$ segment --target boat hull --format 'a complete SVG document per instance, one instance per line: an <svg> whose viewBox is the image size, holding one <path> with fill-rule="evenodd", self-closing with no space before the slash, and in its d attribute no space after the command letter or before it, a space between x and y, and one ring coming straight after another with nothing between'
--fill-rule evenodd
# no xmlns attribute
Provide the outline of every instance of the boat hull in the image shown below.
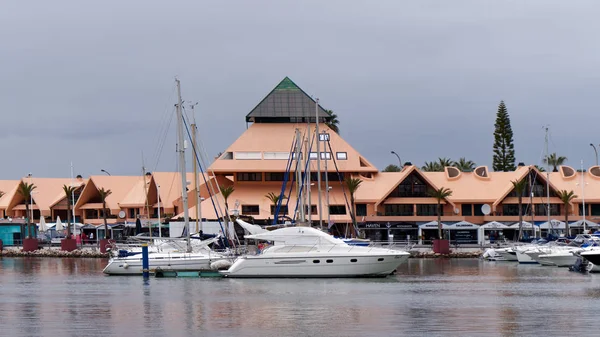
<svg viewBox="0 0 600 337"><path fill-rule="evenodd" d="M500 255L503 259L505 261L518 261L516 254L512 251L500 250L496 250L496 253Z"/></svg>
<svg viewBox="0 0 600 337"><path fill-rule="evenodd" d="M581 256L593 264L596 265L600 266L600 251L596 250L597 251L583 252L582 251Z"/></svg>
<svg viewBox="0 0 600 337"><path fill-rule="evenodd" d="M160 256L151 256L149 259L149 272L153 273L158 269L165 271L195 271L210 270L210 264L215 261L223 258L219 256L196 256L192 254L178 254L180 255ZM103 271L105 274L114 275L142 275L143 272L141 255L137 255L123 258L116 257L111 259Z"/></svg>
<svg viewBox="0 0 600 337"><path fill-rule="evenodd" d="M389 254L362 256L325 256L321 255L307 256L248 256L240 258L226 271L220 271L225 277L242 278L300 278L343 277L384 277L393 273L397 267L408 259L409 253L400 253L394 254Z"/></svg>
<svg viewBox="0 0 600 337"><path fill-rule="evenodd" d="M539 262L533 259L528 255L523 252L519 251L516 252L517 259L520 264L536 264Z"/></svg>
<svg viewBox="0 0 600 337"><path fill-rule="evenodd" d="M539 255L538 258L540 262L549 263L556 266L561 267L568 267L573 265L577 262L578 256L572 255L574 254L570 254L564 253L566 254L557 254Z"/></svg>

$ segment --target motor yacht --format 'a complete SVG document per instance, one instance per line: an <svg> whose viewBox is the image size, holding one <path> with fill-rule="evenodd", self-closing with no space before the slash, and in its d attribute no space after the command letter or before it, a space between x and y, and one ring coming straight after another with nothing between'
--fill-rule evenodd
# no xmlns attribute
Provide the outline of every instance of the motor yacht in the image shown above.
<svg viewBox="0 0 600 337"><path fill-rule="evenodd" d="M309 227L288 227L253 235L246 235L246 239L265 241L272 243L256 255L247 255L237 258L228 270L220 271L224 277L251 277L255 278L288 277L364 277L375 276L384 277L394 272L398 266L407 260L410 254L405 251L380 248L371 246L367 247L350 245L320 230Z"/></svg>

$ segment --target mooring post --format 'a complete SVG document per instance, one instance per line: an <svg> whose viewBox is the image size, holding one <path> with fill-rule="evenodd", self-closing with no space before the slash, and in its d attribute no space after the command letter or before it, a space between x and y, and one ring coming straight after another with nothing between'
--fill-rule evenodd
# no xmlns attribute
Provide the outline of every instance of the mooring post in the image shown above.
<svg viewBox="0 0 600 337"><path fill-rule="evenodd" d="M142 244L142 254L143 274L143 278L148 280L149 276L149 260L148 245L149 244L146 243Z"/></svg>

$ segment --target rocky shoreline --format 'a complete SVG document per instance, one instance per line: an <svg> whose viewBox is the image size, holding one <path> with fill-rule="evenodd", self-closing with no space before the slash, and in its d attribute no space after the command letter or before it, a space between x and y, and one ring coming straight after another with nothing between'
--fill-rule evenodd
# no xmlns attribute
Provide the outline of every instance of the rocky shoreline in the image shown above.
<svg viewBox="0 0 600 337"><path fill-rule="evenodd" d="M435 253L432 251L421 252L417 251L410 251L410 258L478 258L482 256L483 252L479 250L478 251L464 252L453 252L446 254Z"/></svg>
<svg viewBox="0 0 600 337"><path fill-rule="evenodd" d="M47 257L51 258L55 257L62 258L68 257L69 258L107 258L109 257L108 253L101 253L98 251L90 250L86 249L82 250L75 250L70 252L57 249L39 249L35 251L29 252L25 252L21 249L15 248L8 248L0 252L0 257Z"/></svg>

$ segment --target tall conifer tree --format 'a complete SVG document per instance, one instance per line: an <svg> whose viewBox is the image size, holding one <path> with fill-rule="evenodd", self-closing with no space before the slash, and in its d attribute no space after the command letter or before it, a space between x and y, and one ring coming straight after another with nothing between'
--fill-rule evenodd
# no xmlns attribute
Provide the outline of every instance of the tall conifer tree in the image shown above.
<svg viewBox="0 0 600 337"><path fill-rule="evenodd" d="M498 106L497 119L496 117L494 137L495 139L493 149L494 154L493 157L493 171L513 171L516 169L515 162L515 157L513 139L513 133L510 122L510 119L504 102L502 100Z"/></svg>

